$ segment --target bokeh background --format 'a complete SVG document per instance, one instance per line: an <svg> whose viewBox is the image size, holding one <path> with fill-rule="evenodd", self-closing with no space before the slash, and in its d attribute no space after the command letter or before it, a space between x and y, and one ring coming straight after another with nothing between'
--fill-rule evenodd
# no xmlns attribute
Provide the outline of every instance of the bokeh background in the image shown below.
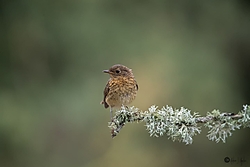
<svg viewBox="0 0 250 167"><path fill-rule="evenodd" d="M118 136L112 140L108 127L109 111L99 104L103 97L103 89L109 77L101 72L117 63L123 64L133 69L139 86L138 96L132 105L144 110L154 104L159 106L170 105L176 108L184 106L203 115L208 111L215 109L230 112L239 112L244 104L250 104L250 4L248 0L228 1L205 1L195 0L167 1L133 0L122 1L110 0L105 1L95 0L11 0L7 1L1 0L0 6L0 167L96 167L100 166L115 167L139 166L150 167L164 167L169 166L182 167L201 166L205 167L216 166L239 166L240 163L226 164L223 158L228 157L236 159L243 158L248 162L242 165L250 165L250 129L235 131L225 144L209 141L206 137L207 129L203 129L202 133L194 138L194 144L187 146L183 143L173 142L165 136L158 138L149 137L143 123L126 125Z"/></svg>

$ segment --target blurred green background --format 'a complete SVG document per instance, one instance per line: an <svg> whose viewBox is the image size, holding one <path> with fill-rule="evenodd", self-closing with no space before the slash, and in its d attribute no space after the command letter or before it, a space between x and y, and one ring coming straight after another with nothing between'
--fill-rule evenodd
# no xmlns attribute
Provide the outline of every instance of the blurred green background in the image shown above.
<svg viewBox="0 0 250 167"><path fill-rule="evenodd" d="M7 1L1 0L0 5L0 157L0 167L96 167L100 166L115 167L139 166L150 167L164 167L168 166L183 167L201 166L205 167L218 166L222 167L240 165L235 163L231 165L224 162L225 157L236 158L245 158L248 162L242 165L249 165L250 158L249 149L250 132L248 128L234 132L232 136L228 138L226 144L209 141L206 137L207 130L203 128L202 134L194 137L194 144L187 146L183 143L173 142L165 136L158 138L150 137L143 124L127 124L116 138L111 139L110 131L108 127L109 111L99 104L103 97L103 89L109 77L101 72L118 63L123 64L133 69L134 74L139 85L138 96L132 104L144 111L153 104L160 106L170 105L176 108L183 106L203 115L208 111L215 109L230 112L237 112L242 109L242 105L250 102L250 2L245 0L233 1L201 1L195 0L167 1L133 0L123 1L109 0L105 1L95 0L11 0Z"/></svg>

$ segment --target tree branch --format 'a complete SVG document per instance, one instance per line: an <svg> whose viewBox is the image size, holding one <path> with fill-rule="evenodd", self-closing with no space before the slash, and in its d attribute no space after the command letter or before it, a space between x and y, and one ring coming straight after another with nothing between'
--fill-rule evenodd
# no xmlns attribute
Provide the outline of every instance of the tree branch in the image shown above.
<svg viewBox="0 0 250 167"><path fill-rule="evenodd" d="M179 109L174 109L170 106L166 106L159 110L157 106L151 106L147 111L141 112L138 108L132 107L126 107L122 106L120 110L118 110L113 118L112 122L110 122L109 127L111 130L111 135L113 139L120 131L126 123L141 122L145 122L146 128L151 136L159 137L165 134L174 141L176 140L188 144L192 144L193 140L193 136L199 134L201 131L200 123L205 125L203 126L209 129L207 137L210 140L218 142L221 141L225 142L227 137L232 135L232 131L239 129L242 127L250 127L250 106L244 105L242 110L238 114L230 113L222 113L218 110L214 110L211 112L207 112L207 115L202 117L196 113L191 114L191 111L183 107Z"/></svg>

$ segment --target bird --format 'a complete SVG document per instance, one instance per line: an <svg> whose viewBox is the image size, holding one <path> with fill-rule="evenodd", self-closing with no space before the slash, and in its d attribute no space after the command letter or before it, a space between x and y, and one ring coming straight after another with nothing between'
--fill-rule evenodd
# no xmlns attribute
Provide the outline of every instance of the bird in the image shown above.
<svg viewBox="0 0 250 167"><path fill-rule="evenodd" d="M131 103L135 98L137 94L138 88L139 88L132 71L132 69L120 64L116 64L109 68L109 70L103 70L103 72L109 74L110 77L105 87L103 92L104 96L103 100L101 102L104 106L106 108L110 107L110 113L111 121L112 123L113 113L113 109L117 108L119 109L123 105L125 106Z"/></svg>

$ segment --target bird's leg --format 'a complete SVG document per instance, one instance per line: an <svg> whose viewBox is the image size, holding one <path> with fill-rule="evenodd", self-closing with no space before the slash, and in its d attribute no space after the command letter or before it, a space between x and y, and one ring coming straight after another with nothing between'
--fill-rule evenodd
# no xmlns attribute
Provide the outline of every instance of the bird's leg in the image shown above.
<svg viewBox="0 0 250 167"><path fill-rule="evenodd" d="M113 120L113 116L112 107L110 107L110 113L111 123Z"/></svg>

